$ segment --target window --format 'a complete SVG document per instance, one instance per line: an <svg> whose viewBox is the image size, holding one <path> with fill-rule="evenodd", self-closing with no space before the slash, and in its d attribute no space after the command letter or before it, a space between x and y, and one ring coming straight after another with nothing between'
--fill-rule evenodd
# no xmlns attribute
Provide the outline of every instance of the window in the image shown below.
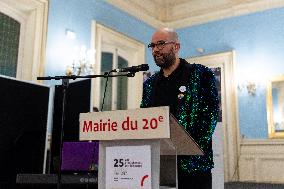
<svg viewBox="0 0 284 189"><path fill-rule="evenodd" d="M45 56L45 50L47 26L48 0L26 0L24 1L17 1L17 3L7 3L11 1L0 1L0 12L12 18L19 23L19 31L13 25L13 29L8 31L19 32L19 35L17 52L13 51L11 55L11 46L9 48L9 57L4 57L5 63L5 75L9 75L20 79L36 81L36 76L44 76ZM13 49L16 44L17 39L9 35L10 39L4 39L13 41L6 42L12 45L13 42ZM13 61L17 61L16 64L11 65L10 62ZM1 13L1 23L3 23L3 16ZM7 70L7 66L6 61L9 61L9 66ZM3 60L1 54L1 62ZM0 40L1 44L4 41ZM12 26L10 22L9 27ZM1 25L1 31L3 26ZM10 56L14 56L11 59ZM3 71L0 72L3 74Z"/></svg>
<svg viewBox="0 0 284 189"><path fill-rule="evenodd" d="M127 109L127 77L124 76L122 77L109 78L107 85L105 96L104 106L103 110L105 111L114 109L121 110ZM108 52L102 52L101 59L101 73L107 72L113 69L118 68L128 67L128 61L115 53L115 54ZM106 82L106 79L101 79L101 83L100 88L101 97L100 101L102 104L103 100ZM117 61L117 66L116 64Z"/></svg>
<svg viewBox="0 0 284 189"><path fill-rule="evenodd" d="M97 23L93 21L92 30L92 37L94 41L90 47L96 49L96 53L95 74L103 74L104 72L119 68L134 66L144 64L145 54L145 45L129 37ZM135 73L135 77L117 77L109 78L106 91L103 111L110 110L118 110L139 108L142 96L143 80L143 72ZM106 79L104 78L95 78L93 84L93 105L101 109Z"/></svg>
<svg viewBox="0 0 284 189"><path fill-rule="evenodd" d="M18 22L14 19L0 12L0 74L13 77L16 77L17 68L18 56L19 43L20 33L20 23Z"/></svg>

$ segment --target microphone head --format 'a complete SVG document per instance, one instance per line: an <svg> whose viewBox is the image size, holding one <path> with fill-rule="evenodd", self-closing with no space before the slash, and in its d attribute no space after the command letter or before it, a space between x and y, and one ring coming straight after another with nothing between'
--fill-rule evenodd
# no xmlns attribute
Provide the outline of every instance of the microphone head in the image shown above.
<svg viewBox="0 0 284 189"><path fill-rule="evenodd" d="M141 64L140 66L140 70L143 71L148 71L149 69L149 65L147 64Z"/></svg>

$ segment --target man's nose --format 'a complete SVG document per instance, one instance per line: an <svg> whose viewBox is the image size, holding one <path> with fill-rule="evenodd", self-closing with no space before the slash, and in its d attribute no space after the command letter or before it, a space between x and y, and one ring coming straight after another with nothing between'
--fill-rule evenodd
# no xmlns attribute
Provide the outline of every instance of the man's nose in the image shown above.
<svg viewBox="0 0 284 189"><path fill-rule="evenodd" d="M152 53L158 52L159 50L156 44L152 49Z"/></svg>

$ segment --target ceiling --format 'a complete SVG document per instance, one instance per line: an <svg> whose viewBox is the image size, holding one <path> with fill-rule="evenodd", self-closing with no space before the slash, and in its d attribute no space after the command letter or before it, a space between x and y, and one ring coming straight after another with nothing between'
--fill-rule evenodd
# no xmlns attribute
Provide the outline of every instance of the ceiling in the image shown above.
<svg viewBox="0 0 284 189"><path fill-rule="evenodd" d="M116 7L143 21L156 28L167 26L168 27L176 28L180 28L226 18L247 14L260 11L266 10L278 7L284 7L284 0L106 0L111 4Z"/></svg>

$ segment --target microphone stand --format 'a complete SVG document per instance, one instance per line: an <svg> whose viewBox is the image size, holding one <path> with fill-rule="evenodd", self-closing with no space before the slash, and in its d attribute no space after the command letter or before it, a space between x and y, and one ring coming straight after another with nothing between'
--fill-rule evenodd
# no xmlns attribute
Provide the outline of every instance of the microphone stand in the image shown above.
<svg viewBox="0 0 284 189"><path fill-rule="evenodd" d="M66 96L69 84L69 80L71 79L74 80L78 78L90 78L105 77L103 78L110 77L117 77L122 76L133 77L135 76L135 72L129 72L125 74L118 74L112 75L108 74L111 72L106 72L102 75L91 75L79 76L75 75L65 76L56 76L50 77L52 76L42 77L37 77L37 80L62 80L62 85L61 85L63 90L62 105L62 109L61 126L60 145L59 165L58 172L57 185L57 189L61 189L61 183L62 185L61 178L61 174L62 156L62 151L64 135L64 128L65 116Z"/></svg>

